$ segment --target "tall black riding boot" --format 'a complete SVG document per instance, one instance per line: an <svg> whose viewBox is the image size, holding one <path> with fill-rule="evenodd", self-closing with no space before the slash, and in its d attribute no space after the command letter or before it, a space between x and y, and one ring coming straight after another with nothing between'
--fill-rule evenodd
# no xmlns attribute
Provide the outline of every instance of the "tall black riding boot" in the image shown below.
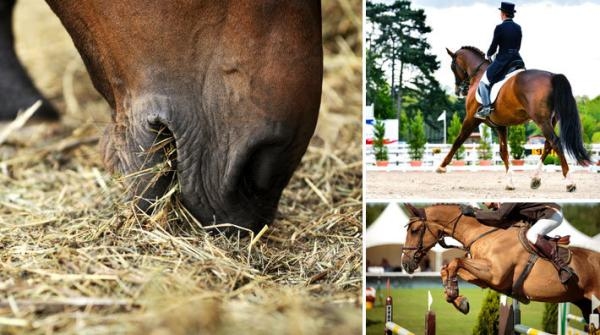
<svg viewBox="0 0 600 335"><path fill-rule="evenodd" d="M478 91L482 101L482 105L475 115L476 118L483 119L485 120L490 114L492 112L492 108L490 98L490 86L486 84L482 81L480 81L478 87Z"/></svg>
<svg viewBox="0 0 600 335"><path fill-rule="evenodd" d="M556 242L551 241L540 235L539 234L534 247L539 251L549 260L551 261L559 273L561 283L565 284L572 277L574 273L572 269L559 256Z"/></svg>

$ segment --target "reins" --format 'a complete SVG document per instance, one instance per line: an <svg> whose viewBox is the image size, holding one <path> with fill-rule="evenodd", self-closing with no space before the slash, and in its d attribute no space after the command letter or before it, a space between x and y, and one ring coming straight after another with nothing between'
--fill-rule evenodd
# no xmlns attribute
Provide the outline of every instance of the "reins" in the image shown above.
<svg viewBox="0 0 600 335"><path fill-rule="evenodd" d="M464 90L470 86L470 82L481 69L481 67L488 61L485 59L477 66L472 74L468 74L468 69L465 69L457 63L456 62L456 55L452 60L451 67L460 70L463 74L465 78L461 81L456 80L455 83L459 88L460 90Z"/></svg>
<svg viewBox="0 0 600 335"><path fill-rule="evenodd" d="M444 230L442 229L436 234L432 231L424 215L421 217L415 217L411 219L407 225L408 227L415 222L422 222L423 226L420 231L419 242L416 247L403 247L403 254L405 251L415 250L414 258L418 258L437 243L439 243L442 248L449 249L453 248L463 250L470 254L470 248L474 243L482 238L499 230L501 228L497 227L493 228L479 235L464 246L447 245L443 238L448 235L444 235ZM452 222L452 230L449 236L455 238L454 236L458 223L464 214L461 212L457 217L444 224L439 224L443 227L448 227ZM435 241L430 245L424 247L424 237L426 232L428 232L435 237Z"/></svg>

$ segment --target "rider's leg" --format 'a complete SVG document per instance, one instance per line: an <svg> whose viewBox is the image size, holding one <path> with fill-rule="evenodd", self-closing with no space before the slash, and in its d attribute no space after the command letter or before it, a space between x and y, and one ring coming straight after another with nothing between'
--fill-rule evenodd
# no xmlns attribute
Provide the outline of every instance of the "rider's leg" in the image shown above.
<svg viewBox="0 0 600 335"><path fill-rule="evenodd" d="M560 281L564 284L573 276L573 270L559 257L556 242L551 241L545 237L545 235L560 225L563 220L562 212L555 210L553 214L548 218L544 218L537 221L529 230L526 235L527 238L531 244L547 258L552 262L559 272Z"/></svg>
<svg viewBox="0 0 600 335"><path fill-rule="evenodd" d="M485 119L492 112L490 97L490 84L486 73L485 72L479 82L478 91L482 101L482 106L474 116L481 119Z"/></svg>

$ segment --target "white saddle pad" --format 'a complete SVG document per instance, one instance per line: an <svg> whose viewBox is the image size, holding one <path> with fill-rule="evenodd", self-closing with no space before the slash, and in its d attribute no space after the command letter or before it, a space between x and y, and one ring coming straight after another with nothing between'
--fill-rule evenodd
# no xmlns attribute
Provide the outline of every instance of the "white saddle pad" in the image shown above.
<svg viewBox="0 0 600 335"><path fill-rule="evenodd" d="M491 87L490 98L491 103L494 103L497 97L500 90L507 80L519 73L525 70L523 69L519 69L510 73L502 80L496 83ZM479 94L479 90L477 90L476 93L476 101L481 104L482 102L481 98Z"/></svg>

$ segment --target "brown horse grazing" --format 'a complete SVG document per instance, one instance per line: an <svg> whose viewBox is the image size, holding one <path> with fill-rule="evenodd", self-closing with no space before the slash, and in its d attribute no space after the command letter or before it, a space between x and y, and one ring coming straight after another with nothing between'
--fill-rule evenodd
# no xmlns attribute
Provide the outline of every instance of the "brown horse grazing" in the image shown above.
<svg viewBox="0 0 600 335"><path fill-rule="evenodd" d="M48 4L64 25L81 55L95 86L112 107L112 123L107 127L103 141L104 161L109 168L125 175L139 176L131 179L131 196L138 199L139 206L146 209L165 193L173 177L178 178L182 203L202 224L227 223L257 231L273 220L283 190L303 156L314 131L320 106L323 71L323 56L320 1L255 1L251 0L229 1L193 0L152 1L140 0L118 1L107 0L75 1L47 0ZM0 88L10 87L8 91L0 89L0 119L9 119L15 116L18 109L27 107L39 97L16 57L12 35L12 11L16 0L1 0L0 5ZM174 170L154 181L155 173L139 174L165 162L164 150L153 150L159 130L165 130L175 140L176 152ZM57 118L51 109L44 113L47 118Z"/></svg>
<svg viewBox="0 0 600 335"><path fill-rule="evenodd" d="M404 246L402 261L403 268L409 273L413 273L421 260L433 246L447 236L451 236L463 244L471 257L455 258L441 271L443 285L446 291L446 300L466 315L469 310L468 300L464 297L460 296L457 283L457 274L464 280L484 288L491 288L499 292L516 298L526 303L530 300L546 302L571 302L577 305L587 318L591 311L592 294L600 298L600 253L577 247L569 247L573 254L569 265L576 275L563 286L560 281L557 271L549 260L537 259L533 265L529 274L521 285L515 285L527 265L530 254L518 240L519 228L513 226L507 229L494 228L482 224L474 218L463 215L459 205L441 204L422 208L406 205L412 216L408 226L407 236Z"/></svg>
<svg viewBox="0 0 600 335"><path fill-rule="evenodd" d="M500 143L500 154L505 166L507 174L506 189L514 190L508 158L507 141L507 127L524 123L532 119L541 129L546 141L537 170L532 178L531 188L536 189L541 185L540 175L545 157L554 149L561 161L562 172L565 179L567 192L575 191L576 187L569 174L569 169L562 147L582 165L590 165L590 157L583 145L581 125L575 100L572 94L570 83L564 75L537 70L525 70L508 79L500 91L494 105L495 109L484 123L496 130ZM475 97L479 81L490 63L485 58L485 54L475 47L465 46L454 53L446 49L452 60L451 68L455 77L455 94L466 96L466 115L459 135L454 142L450 151L436 171L440 173L446 172L446 166L451 162L453 155L478 125L483 121L474 117L479 105ZM560 138L554 131L554 126L560 120Z"/></svg>

